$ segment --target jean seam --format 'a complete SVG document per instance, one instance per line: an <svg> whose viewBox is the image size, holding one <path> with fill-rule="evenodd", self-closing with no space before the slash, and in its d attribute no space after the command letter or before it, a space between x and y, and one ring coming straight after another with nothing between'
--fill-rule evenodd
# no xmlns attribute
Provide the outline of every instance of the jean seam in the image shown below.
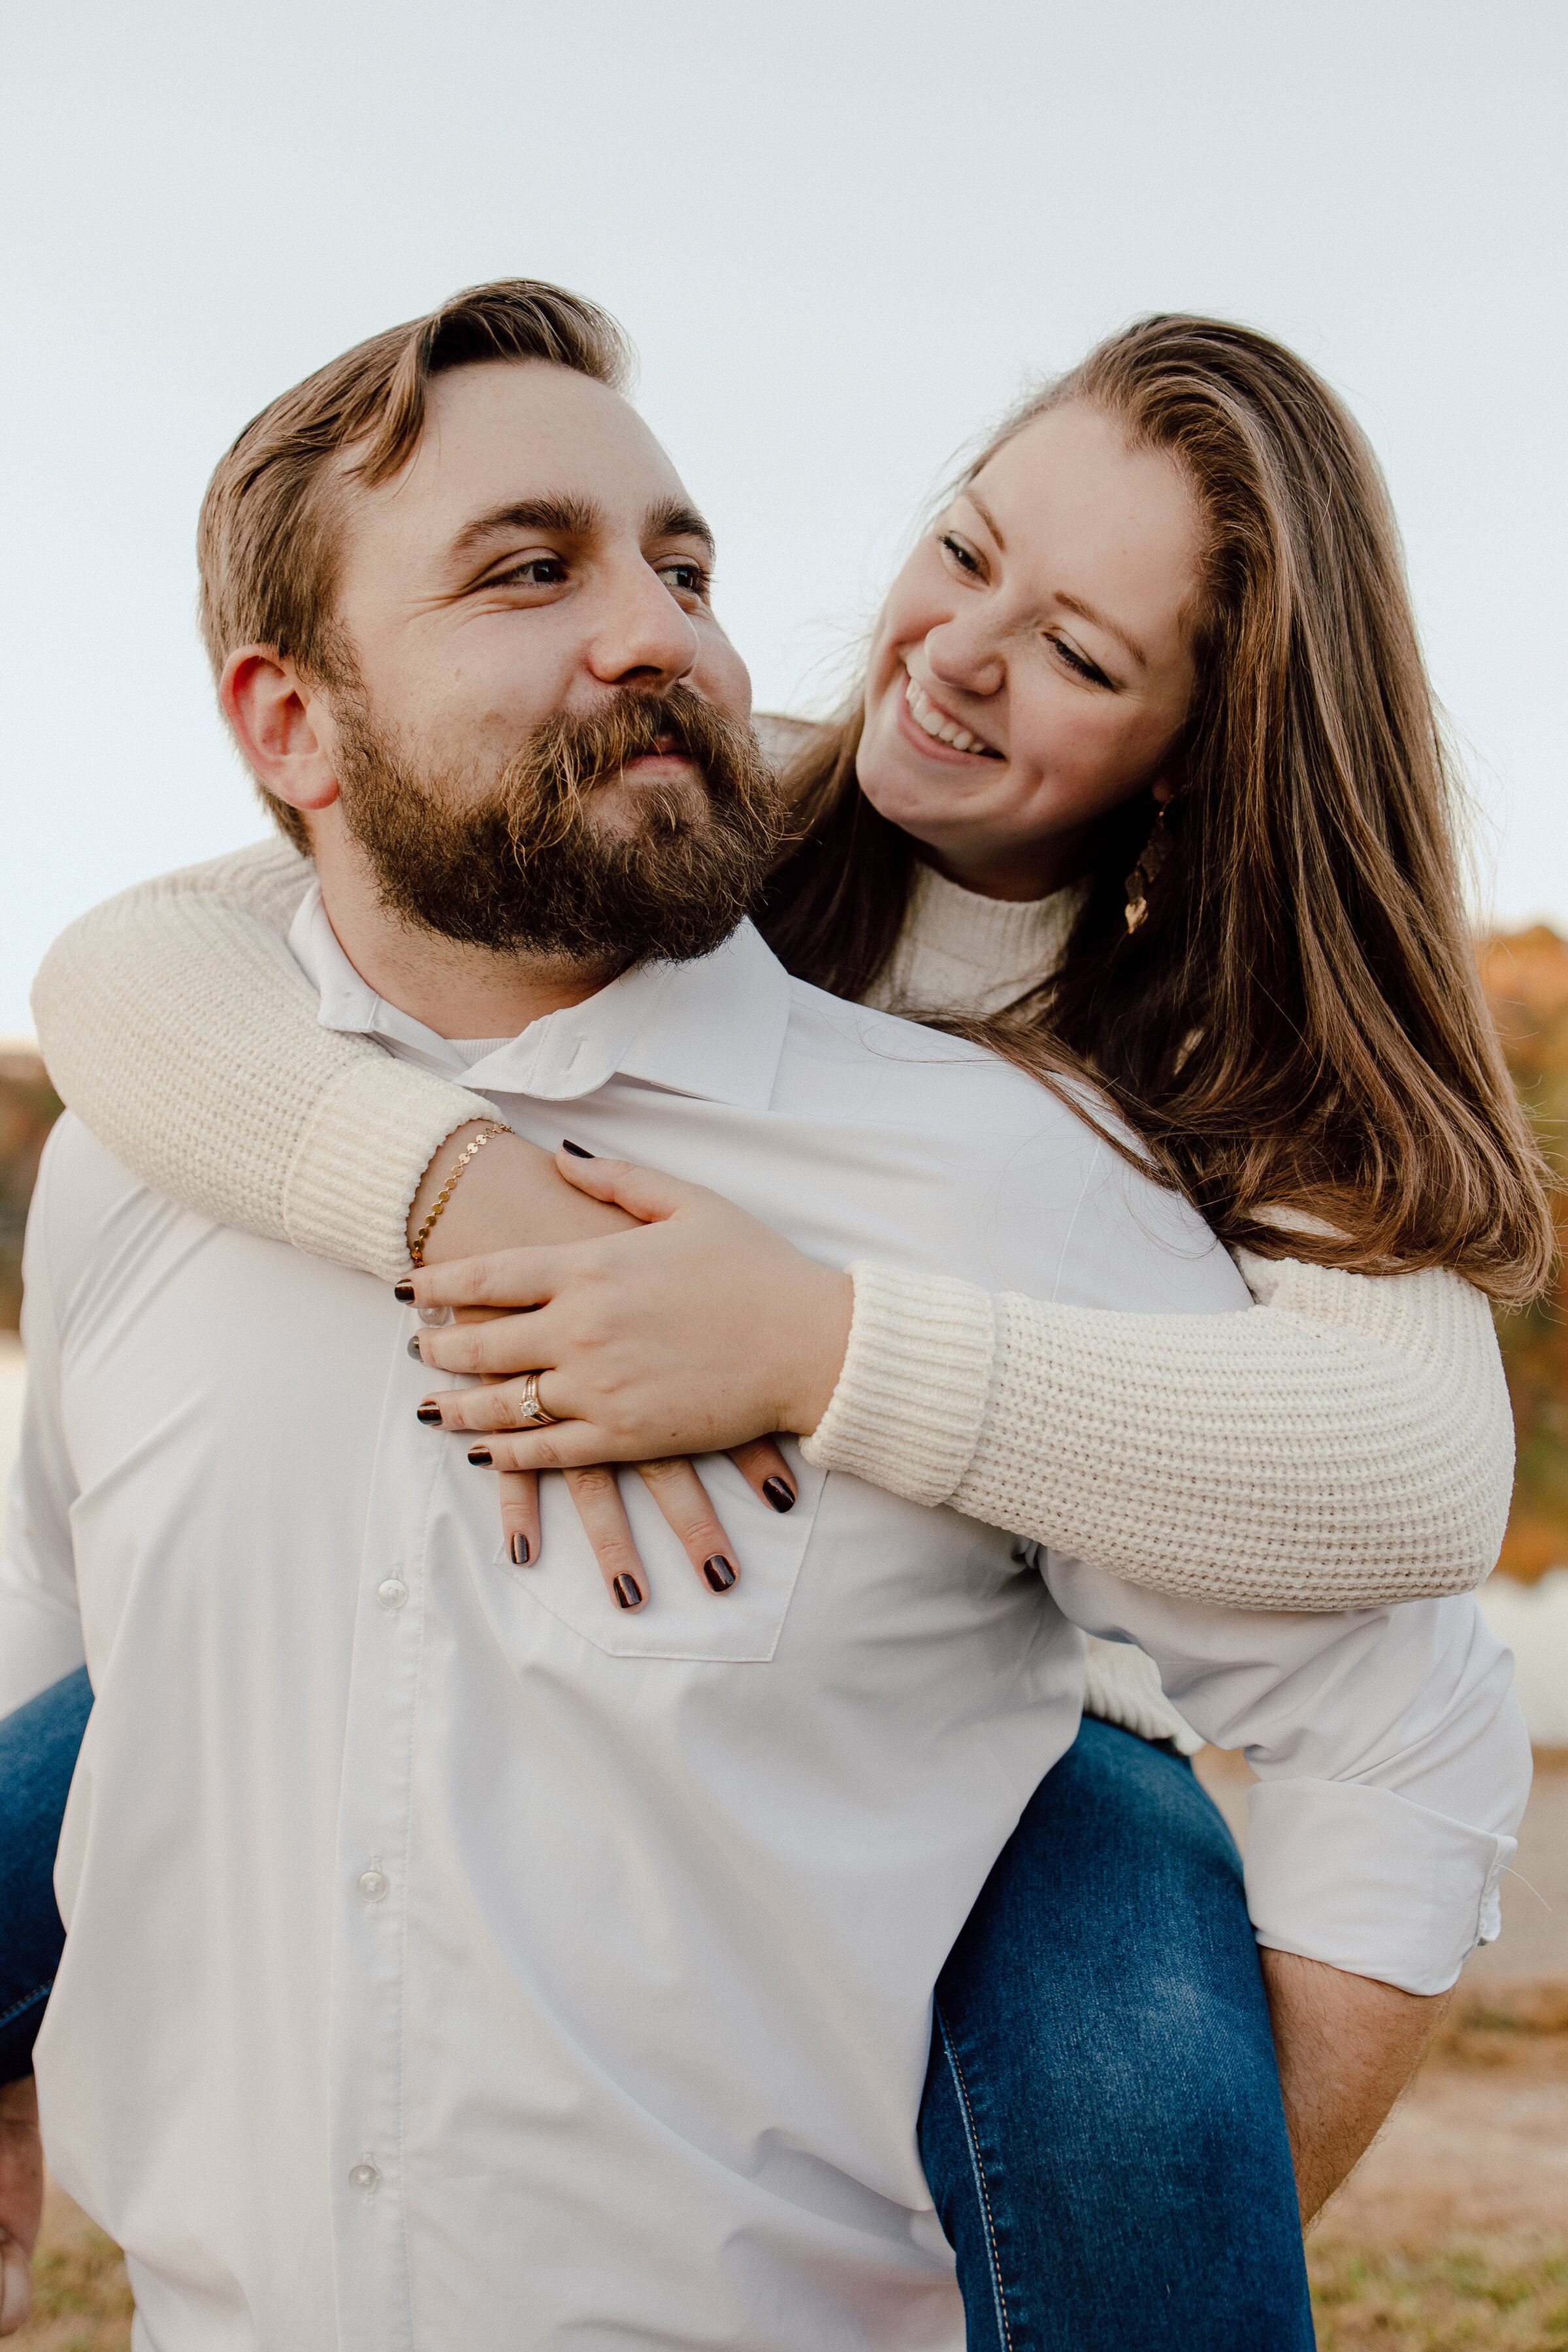
<svg viewBox="0 0 1568 2352"><path fill-rule="evenodd" d="M1004 2345L1010 2347L1013 2341L1000 2272L995 2228L988 2185L979 2148L973 2112L963 2070L941 2010L936 2011L936 2021L944 2055L959 2100L973 2173L979 2189L984 2212L989 2269L996 2315Z"/></svg>
<svg viewBox="0 0 1568 2352"><path fill-rule="evenodd" d="M45 2000L53 1989L53 1980L51 1979L14 2003L11 2008L0 2014L0 2028L6 2026L40 2000Z"/></svg>

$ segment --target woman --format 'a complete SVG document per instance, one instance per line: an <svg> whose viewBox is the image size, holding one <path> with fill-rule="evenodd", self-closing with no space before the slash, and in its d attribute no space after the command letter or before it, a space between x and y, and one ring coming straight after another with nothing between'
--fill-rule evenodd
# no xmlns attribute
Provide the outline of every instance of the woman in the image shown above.
<svg viewBox="0 0 1568 2352"><path fill-rule="evenodd" d="M776 875L763 924L791 969L843 992L950 1014L1012 1008L993 1041L1049 1083L1092 1069L1145 1148L1238 1251L1268 1309L1217 1330L1081 1314L858 1268L847 1355L844 1277L781 1260L778 1240L690 1189L562 1174L514 1139L487 1145L449 1193L426 1253L624 1225L584 1184L662 1213L655 1228L569 1254L543 1311L484 1334L427 1333L426 1361L547 1370L544 1402L564 1429L490 1444L498 1462L581 1464L647 1454L653 1359L697 1448L808 1429L817 1458L1173 1588L1253 1604L1328 1607L1465 1587L1490 1567L1507 1495L1507 1411L1481 1294L1527 1296L1549 1248L1543 1196L1470 970L1447 833L1442 762L1380 483L1349 418L1299 361L1242 331L1175 319L1132 329L1009 423L894 588L874 645L862 709L809 742L795 769L802 841ZM1171 1747L1181 1730L1155 1688L1096 1662L1091 1723L1031 1803L942 1976L921 2137L977 2344L1310 2344L1279 2091L1234 1852ZM74 1105L140 1173L208 1212L388 1273L440 1197L456 1156L447 1130L489 1110L321 1030L281 941L304 877L275 853L135 895L68 934L42 977L37 1008L52 1067ZM185 1073L190 1112L174 1150L123 1097L127 1049L157 1051L164 1102ZM621 1351L603 1381L582 1372L605 1268L614 1269ZM447 1425L494 1429L516 1401L502 1387L444 1399ZM237 1010L224 1045L228 1076L199 1066L215 1003ZM605 1546L621 1539L604 1480L582 1489ZM491 1277L490 1300L528 1302L536 1266ZM538 1540L526 1491L506 1499L513 1544ZM1175 1985L1184 2006L1179 2046L1155 2047Z"/></svg>

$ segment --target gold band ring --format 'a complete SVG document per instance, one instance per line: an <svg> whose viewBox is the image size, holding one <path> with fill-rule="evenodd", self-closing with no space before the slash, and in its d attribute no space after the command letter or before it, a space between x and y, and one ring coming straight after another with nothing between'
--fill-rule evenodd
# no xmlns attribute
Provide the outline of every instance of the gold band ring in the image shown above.
<svg viewBox="0 0 1568 2352"><path fill-rule="evenodd" d="M533 1371L524 1377L522 1400L518 1409L519 1422L531 1429L554 1424L560 1417L553 1415L543 1406L539 1395L540 1372Z"/></svg>

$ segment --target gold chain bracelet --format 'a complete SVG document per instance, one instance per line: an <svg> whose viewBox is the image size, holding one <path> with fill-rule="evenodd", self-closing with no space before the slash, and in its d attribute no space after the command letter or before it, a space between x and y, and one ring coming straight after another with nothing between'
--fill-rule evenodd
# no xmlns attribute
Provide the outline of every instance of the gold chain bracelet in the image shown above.
<svg viewBox="0 0 1568 2352"><path fill-rule="evenodd" d="M488 1141L498 1136L510 1134L513 1131L500 1123L485 1129L470 1141L458 1159L410 1247L410 1257L415 1268L423 1266L425 1244L467 1168Z"/></svg>

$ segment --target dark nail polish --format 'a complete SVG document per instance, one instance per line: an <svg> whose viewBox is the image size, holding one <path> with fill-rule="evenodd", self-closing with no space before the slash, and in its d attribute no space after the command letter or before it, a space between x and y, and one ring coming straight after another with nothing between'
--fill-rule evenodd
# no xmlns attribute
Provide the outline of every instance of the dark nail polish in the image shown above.
<svg viewBox="0 0 1568 2352"><path fill-rule="evenodd" d="M620 1574L614 1580L613 1591L618 1606L624 1610L634 1610L641 1605L644 1598L641 1589L635 1578L628 1574Z"/></svg>
<svg viewBox="0 0 1568 2352"><path fill-rule="evenodd" d="M416 1416L420 1423L428 1426L438 1426L441 1422L441 1408L432 1400L426 1399L416 1408Z"/></svg>
<svg viewBox="0 0 1568 2352"><path fill-rule="evenodd" d="M394 1288L395 1298L399 1302L405 1304L413 1304L415 1297L414 1286L410 1281L405 1279L397 1282Z"/></svg>
<svg viewBox="0 0 1568 2352"><path fill-rule="evenodd" d="M797 1498L794 1490L778 1475L771 1475L763 1481L762 1491L772 1508L780 1514L786 1513L793 1508Z"/></svg>
<svg viewBox="0 0 1568 2352"><path fill-rule="evenodd" d="M584 1159L593 1159L595 1155L567 1139L563 1139L563 1149L569 1154Z"/></svg>
<svg viewBox="0 0 1568 2352"><path fill-rule="evenodd" d="M476 1444L468 1450L467 1460L475 1466L492 1466L492 1456L489 1448L481 1444Z"/></svg>
<svg viewBox="0 0 1568 2352"><path fill-rule="evenodd" d="M416 1360L422 1360L419 1336L416 1334L410 1337L406 1344L408 1356Z"/></svg>
<svg viewBox="0 0 1568 2352"><path fill-rule="evenodd" d="M512 1535L510 1543L510 1553L512 1563L520 1567L528 1565L531 1555L527 1537L520 1532Z"/></svg>
<svg viewBox="0 0 1568 2352"><path fill-rule="evenodd" d="M703 1574L711 1591L716 1593L727 1591L737 1582L737 1573L727 1559L721 1555L714 1555L703 1562Z"/></svg>

